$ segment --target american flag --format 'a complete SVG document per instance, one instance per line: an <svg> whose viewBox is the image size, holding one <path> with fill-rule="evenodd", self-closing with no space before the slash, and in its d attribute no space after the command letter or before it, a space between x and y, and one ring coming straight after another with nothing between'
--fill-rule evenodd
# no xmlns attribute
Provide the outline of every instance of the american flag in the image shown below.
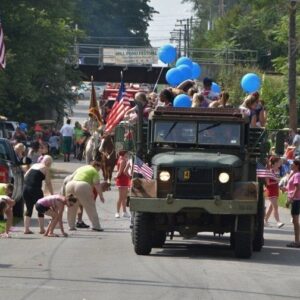
<svg viewBox="0 0 300 300"><path fill-rule="evenodd" d="M131 108L129 99L128 98L125 93L125 85L122 79L120 86L115 102L109 115L108 118L105 128L105 133L110 133L123 119L126 112Z"/></svg>
<svg viewBox="0 0 300 300"><path fill-rule="evenodd" d="M135 158L133 170L136 173L140 174L147 180L151 180L153 175L153 171L152 168L151 168L138 157L136 156Z"/></svg>
<svg viewBox="0 0 300 300"><path fill-rule="evenodd" d="M277 176L269 169L266 168L262 163L258 162L257 165L256 173L258 178L269 178L274 180L278 180Z"/></svg>
<svg viewBox="0 0 300 300"><path fill-rule="evenodd" d="M0 69L5 69L6 64L5 49L4 39L4 35L1 23L1 20L0 23Z"/></svg>

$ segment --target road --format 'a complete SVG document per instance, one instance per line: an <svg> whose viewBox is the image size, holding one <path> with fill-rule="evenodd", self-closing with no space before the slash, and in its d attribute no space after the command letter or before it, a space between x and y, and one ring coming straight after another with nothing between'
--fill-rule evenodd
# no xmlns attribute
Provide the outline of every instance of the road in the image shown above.
<svg viewBox="0 0 300 300"><path fill-rule="evenodd" d="M261 252L255 253L251 259L247 260L236 259L230 249L228 236L213 238L211 234L205 233L201 234L195 239L182 241L177 237L172 241L168 241L163 249L154 249L150 256L137 256L132 248L128 219L114 219L117 189L113 187L111 191L105 193L106 204L102 204L97 199L97 206L104 232L93 232L87 229L80 229L75 232L70 232L69 238L46 238L39 235L36 218L32 228L36 233L29 236L22 233L22 224L15 226L12 239L0 239L0 300L48 300L53 299L57 300L68 299L72 300L121 299L142 300L165 299L231 299L300 299L300 250L286 248L286 244L294 237L288 209L280 209L281 218L287 224L282 228L270 227L265 230L265 246ZM55 160L54 167L56 175L53 181L56 191L58 191L63 177L77 168L81 164L75 161L68 163ZM81 108L86 104L80 103Z"/></svg>

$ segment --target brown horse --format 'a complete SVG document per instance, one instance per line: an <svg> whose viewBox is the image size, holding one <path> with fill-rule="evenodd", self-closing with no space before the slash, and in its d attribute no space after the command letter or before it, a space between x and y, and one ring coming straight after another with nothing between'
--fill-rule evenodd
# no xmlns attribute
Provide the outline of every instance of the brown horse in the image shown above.
<svg viewBox="0 0 300 300"><path fill-rule="evenodd" d="M101 162L102 167L101 168L103 173L104 181L107 181L110 185L111 181L113 172L117 159L117 155L115 149L113 138L111 135L104 134L101 139L100 145L98 149L99 150L96 156L96 160Z"/></svg>

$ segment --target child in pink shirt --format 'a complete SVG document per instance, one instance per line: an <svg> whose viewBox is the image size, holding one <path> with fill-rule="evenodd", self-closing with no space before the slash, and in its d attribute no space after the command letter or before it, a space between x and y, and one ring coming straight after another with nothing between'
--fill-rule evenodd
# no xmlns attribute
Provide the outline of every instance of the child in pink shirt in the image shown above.
<svg viewBox="0 0 300 300"><path fill-rule="evenodd" d="M35 207L37 211L41 214L46 214L52 218L44 235L48 237L57 237L58 235L53 233L57 223L59 223L62 234L67 238L68 234L64 232L63 224L62 219L65 205L68 207L72 206L77 200L72 194L65 197L61 195L55 194L57 195L50 195L42 198L38 200Z"/></svg>
<svg viewBox="0 0 300 300"><path fill-rule="evenodd" d="M287 247L298 248L300 248L300 227L299 223L300 205L300 160L294 160L292 166L291 164L291 169L292 171L289 177L286 190L287 190L288 196L288 204L291 204L291 213L294 227L294 231L295 241L288 244L287 243Z"/></svg>

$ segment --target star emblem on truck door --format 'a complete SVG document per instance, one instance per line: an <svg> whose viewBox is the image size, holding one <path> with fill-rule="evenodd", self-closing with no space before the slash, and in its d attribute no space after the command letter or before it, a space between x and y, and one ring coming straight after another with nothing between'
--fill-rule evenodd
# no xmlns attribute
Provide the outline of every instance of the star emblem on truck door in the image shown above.
<svg viewBox="0 0 300 300"><path fill-rule="evenodd" d="M190 172L190 170L184 170L183 177L184 180L189 180L191 175Z"/></svg>

